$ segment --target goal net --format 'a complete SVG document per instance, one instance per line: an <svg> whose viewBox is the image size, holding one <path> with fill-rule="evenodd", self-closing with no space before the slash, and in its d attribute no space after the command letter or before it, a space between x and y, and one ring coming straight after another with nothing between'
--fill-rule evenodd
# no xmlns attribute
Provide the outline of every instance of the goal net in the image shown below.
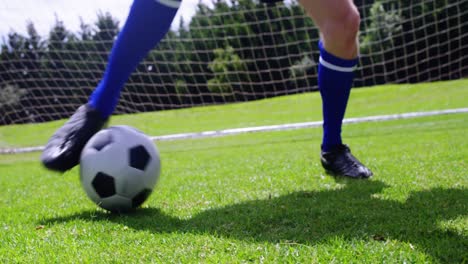
<svg viewBox="0 0 468 264"><path fill-rule="evenodd" d="M122 94L116 113L130 113L255 100L275 96L308 92L317 90L318 32L297 2L293 1L267 5L254 0L212 1L185 0L171 30L158 46L152 50L130 78ZM0 0L0 15L2 22L0 29L0 125L49 121L69 117L78 106L86 102L91 92L100 80L113 42L123 23L132 0L113 0L111 8L106 0L82 1L20 1ZM373 1L355 1L362 16L360 36L361 49L360 64L356 72L355 88L387 83L408 83L462 78L468 75L468 1L437 0L414 1L379 0Z"/></svg>

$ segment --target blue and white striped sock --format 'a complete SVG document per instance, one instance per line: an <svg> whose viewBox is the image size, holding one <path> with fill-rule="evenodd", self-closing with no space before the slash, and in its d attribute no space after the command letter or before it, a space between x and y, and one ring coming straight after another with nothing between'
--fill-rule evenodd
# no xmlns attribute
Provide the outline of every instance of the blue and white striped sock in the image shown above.
<svg viewBox="0 0 468 264"><path fill-rule="evenodd" d="M94 91L89 100L89 104L100 112L104 118L109 117L115 109L119 99L121 90L133 71L150 50L155 47L168 31L182 0L134 0L130 12L123 28L113 46L105 73L102 80Z"/></svg>
<svg viewBox="0 0 468 264"><path fill-rule="evenodd" d="M358 62L358 58L348 60L339 58L326 51L322 42L319 42L320 56L318 71L318 83L322 100L323 122L324 120L323 129L322 151L329 151L336 146L342 144L341 131L342 124L354 77L354 71Z"/></svg>

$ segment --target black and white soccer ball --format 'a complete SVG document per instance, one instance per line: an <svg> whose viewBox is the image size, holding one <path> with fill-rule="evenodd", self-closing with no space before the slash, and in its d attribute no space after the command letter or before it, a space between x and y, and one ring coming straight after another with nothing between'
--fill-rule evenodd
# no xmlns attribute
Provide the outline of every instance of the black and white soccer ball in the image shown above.
<svg viewBox="0 0 468 264"><path fill-rule="evenodd" d="M159 153L155 145L150 138L141 132L129 126L114 126L100 131L91 138L82 151L80 161L80 179L83 187L89 198L102 208L112 212L127 212L140 206L149 196L152 192L158 180L160 173L160 158Z"/></svg>

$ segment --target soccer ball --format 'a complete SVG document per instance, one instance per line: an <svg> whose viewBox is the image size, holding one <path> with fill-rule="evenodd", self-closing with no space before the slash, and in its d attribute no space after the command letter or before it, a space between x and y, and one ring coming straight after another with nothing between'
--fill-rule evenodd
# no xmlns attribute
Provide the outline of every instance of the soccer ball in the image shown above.
<svg viewBox="0 0 468 264"><path fill-rule="evenodd" d="M99 206L111 212L126 212L138 207L148 198L156 184L160 173L160 160L159 153L155 145L150 138L141 132L129 126L114 126L100 131L91 138L85 146L81 154L80 161L80 177L81 183L88 197Z"/></svg>

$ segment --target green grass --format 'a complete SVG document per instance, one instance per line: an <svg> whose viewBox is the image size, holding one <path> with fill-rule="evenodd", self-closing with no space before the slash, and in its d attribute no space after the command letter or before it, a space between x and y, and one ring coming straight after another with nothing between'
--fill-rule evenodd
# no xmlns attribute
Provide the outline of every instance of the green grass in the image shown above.
<svg viewBox="0 0 468 264"><path fill-rule="evenodd" d="M129 115L117 116L112 119L110 125L125 124L135 127L151 135L163 135L175 133L198 132L202 131L265 125L270 125L321 120L321 101L318 93L308 93L251 102L217 106L201 107L197 108ZM467 99L468 95L468 79L445 82L426 83L414 85L389 85L374 87L370 89L354 89L351 97L346 117L360 117L374 115L394 114L407 112L436 110L453 108L468 107ZM0 147L35 146L44 145L50 136L65 120L48 123L25 125L0 127Z"/></svg>
<svg viewBox="0 0 468 264"><path fill-rule="evenodd" d="M161 179L155 192L139 211L128 215L108 214L89 201L80 186L77 168L62 175L44 170L38 162L38 153L0 156L0 263L25 263L109 263L246 263L455 263L468 262L468 114L449 115L390 121L345 125L344 136L356 155L374 171L375 177L368 181L357 181L330 177L323 172L319 163L320 128L251 134L205 139L158 142L163 164ZM114 122L135 125L151 135L279 123L319 120L318 95L311 94L250 103L116 117ZM348 117L467 107L468 83L463 81L415 85L387 86L354 91ZM28 135L35 134L39 138L55 129L61 122L45 124L0 128L7 141L4 145L31 145ZM313 100L309 110L300 109L302 98ZM23 135L16 138L5 135L14 130ZM278 120L264 119L268 112ZM247 111L241 116L230 113ZM285 107L286 114L281 113L280 105ZM183 117L185 122L172 119ZM253 116L246 116L249 108ZM154 134L161 127L164 132Z"/></svg>

